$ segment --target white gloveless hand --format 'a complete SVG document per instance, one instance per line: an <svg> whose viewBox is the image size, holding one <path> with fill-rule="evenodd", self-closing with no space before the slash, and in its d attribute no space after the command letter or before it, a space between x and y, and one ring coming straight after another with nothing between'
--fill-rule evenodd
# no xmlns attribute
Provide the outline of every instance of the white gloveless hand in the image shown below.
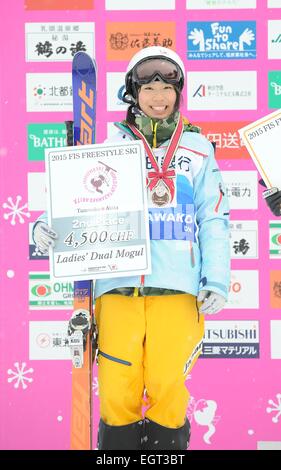
<svg viewBox="0 0 281 470"><path fill-rule="evenodd" d="M36 245L42 253L46 253L48 252L50 247L54 247L55 243L55 241L58 237L57 233L48 225L44 222L39 221L35 226L35 227L33 231L33 237Z"/></svg>
<svg viewBox="0 0 281 470"><path fill-rule="evenodd" d="M219 294L216 293L208 290L203 290L201 291L200 291L197 298L198 302L203 302L199 310L199 313L204 314L215 314L222 310L226 302L225 298Z"/></svg>

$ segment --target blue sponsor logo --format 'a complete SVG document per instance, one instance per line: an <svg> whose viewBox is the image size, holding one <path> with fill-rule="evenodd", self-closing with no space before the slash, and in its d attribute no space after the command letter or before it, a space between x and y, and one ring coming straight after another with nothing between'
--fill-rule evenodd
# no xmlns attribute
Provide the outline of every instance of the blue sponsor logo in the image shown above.
<svg viewBox="0 0 281 470"><path fill-rule="evenodd" d="M149 218L150 240L186 240L195 241L194 204L178 204L175 208L149 209Z"/></svg>
<svg viewBox="0 0 281 470"><path fill-rule="evenodd" d="M217 21L209 22L187 22L187 46L188 50L187 55L188 59L198 60L219 59L256 59L256 21Z"/></svg>

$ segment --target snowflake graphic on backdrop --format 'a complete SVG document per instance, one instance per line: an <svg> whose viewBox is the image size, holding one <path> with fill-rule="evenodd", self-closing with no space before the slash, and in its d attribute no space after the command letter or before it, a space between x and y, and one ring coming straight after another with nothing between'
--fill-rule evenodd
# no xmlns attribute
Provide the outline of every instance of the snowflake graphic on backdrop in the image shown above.
<svg viewBox="0 0 281 470"><path fill-rule="evenodd" d="M268 400L268 404L272 406L271 407L267 407L266 410L267 413L275 412L276 413L275 416L272 417L272 422L276 424L279 420L279 418L281 415L281 393L277 393L279 394L276 394L276 403L271 399Z"/></svg>
<svg viewBox="0 0 281 470"><path fill-rule="evenodd" d="M8 369L7 373L10 377L8 379L8 383L10 383L14 382L14 388L18 389L21 384L22 388L26 390L27 386L26 382L30 383L34 382L32 377L27 377L27 374L30 374L34 372L33 368L26 369L26 364L24 361L20 366L19 362L14 362L14 366L16 370Z"/></svg>
<svg viewBox="0 0 281 470"><path fill-rule="evenodd" d="M8 202L3 203L2 207L11 211L6 213L3 216L6 221L10 218L11 225L15 225L17 220L17 219L22 225L25 221L24 217L28 218L30 217L30 213L28 211L28 207L27 203L21 206L21 202L22 198L20 195L16 196L16 200L14 203L12 197L8 197L7 200Z"/></svg>

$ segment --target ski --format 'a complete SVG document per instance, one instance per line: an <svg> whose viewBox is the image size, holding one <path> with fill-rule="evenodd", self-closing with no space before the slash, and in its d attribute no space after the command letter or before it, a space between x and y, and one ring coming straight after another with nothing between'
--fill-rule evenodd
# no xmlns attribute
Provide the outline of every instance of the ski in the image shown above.
<svg viewBox="0 0 281 470"><path fill-rule="evenodd" d="M68 342L70 347L72 362L72 400L71 423L71 433L70 446L71 450L92 450L92 370L97 348L97 341L93 310L93 281L89 280L74 281L74 309L68 326ZM79 52L73 57L72 68L73 110L73 121L66 121L67 135L67 145L82 145L95 143L96 101L96 64L85 52Z"/></svg>

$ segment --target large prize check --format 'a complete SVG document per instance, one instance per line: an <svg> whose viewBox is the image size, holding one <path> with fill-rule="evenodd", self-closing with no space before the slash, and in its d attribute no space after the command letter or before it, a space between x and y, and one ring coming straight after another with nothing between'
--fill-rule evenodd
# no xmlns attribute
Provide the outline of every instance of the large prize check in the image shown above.
<svg viewBox="0 0 281 470"><path fill-rule="evenodd" d="M111 143L49 149L45 151L48 201L48 224L59 234L54 249L50 250L50 272L53 279L66 278L76 280L147 274L151 273L151 266L147 201L144 146L140 140L128 143Z"/></svg>
<svg viewBox="0 0 281 470"><path fill-rule="evenodd" d="M240 135L252 159L268 188L276 187L280 189L281 187L281 154L280 150L281 142L281 110L278 110L246 126L239 130Z"/></svg>

